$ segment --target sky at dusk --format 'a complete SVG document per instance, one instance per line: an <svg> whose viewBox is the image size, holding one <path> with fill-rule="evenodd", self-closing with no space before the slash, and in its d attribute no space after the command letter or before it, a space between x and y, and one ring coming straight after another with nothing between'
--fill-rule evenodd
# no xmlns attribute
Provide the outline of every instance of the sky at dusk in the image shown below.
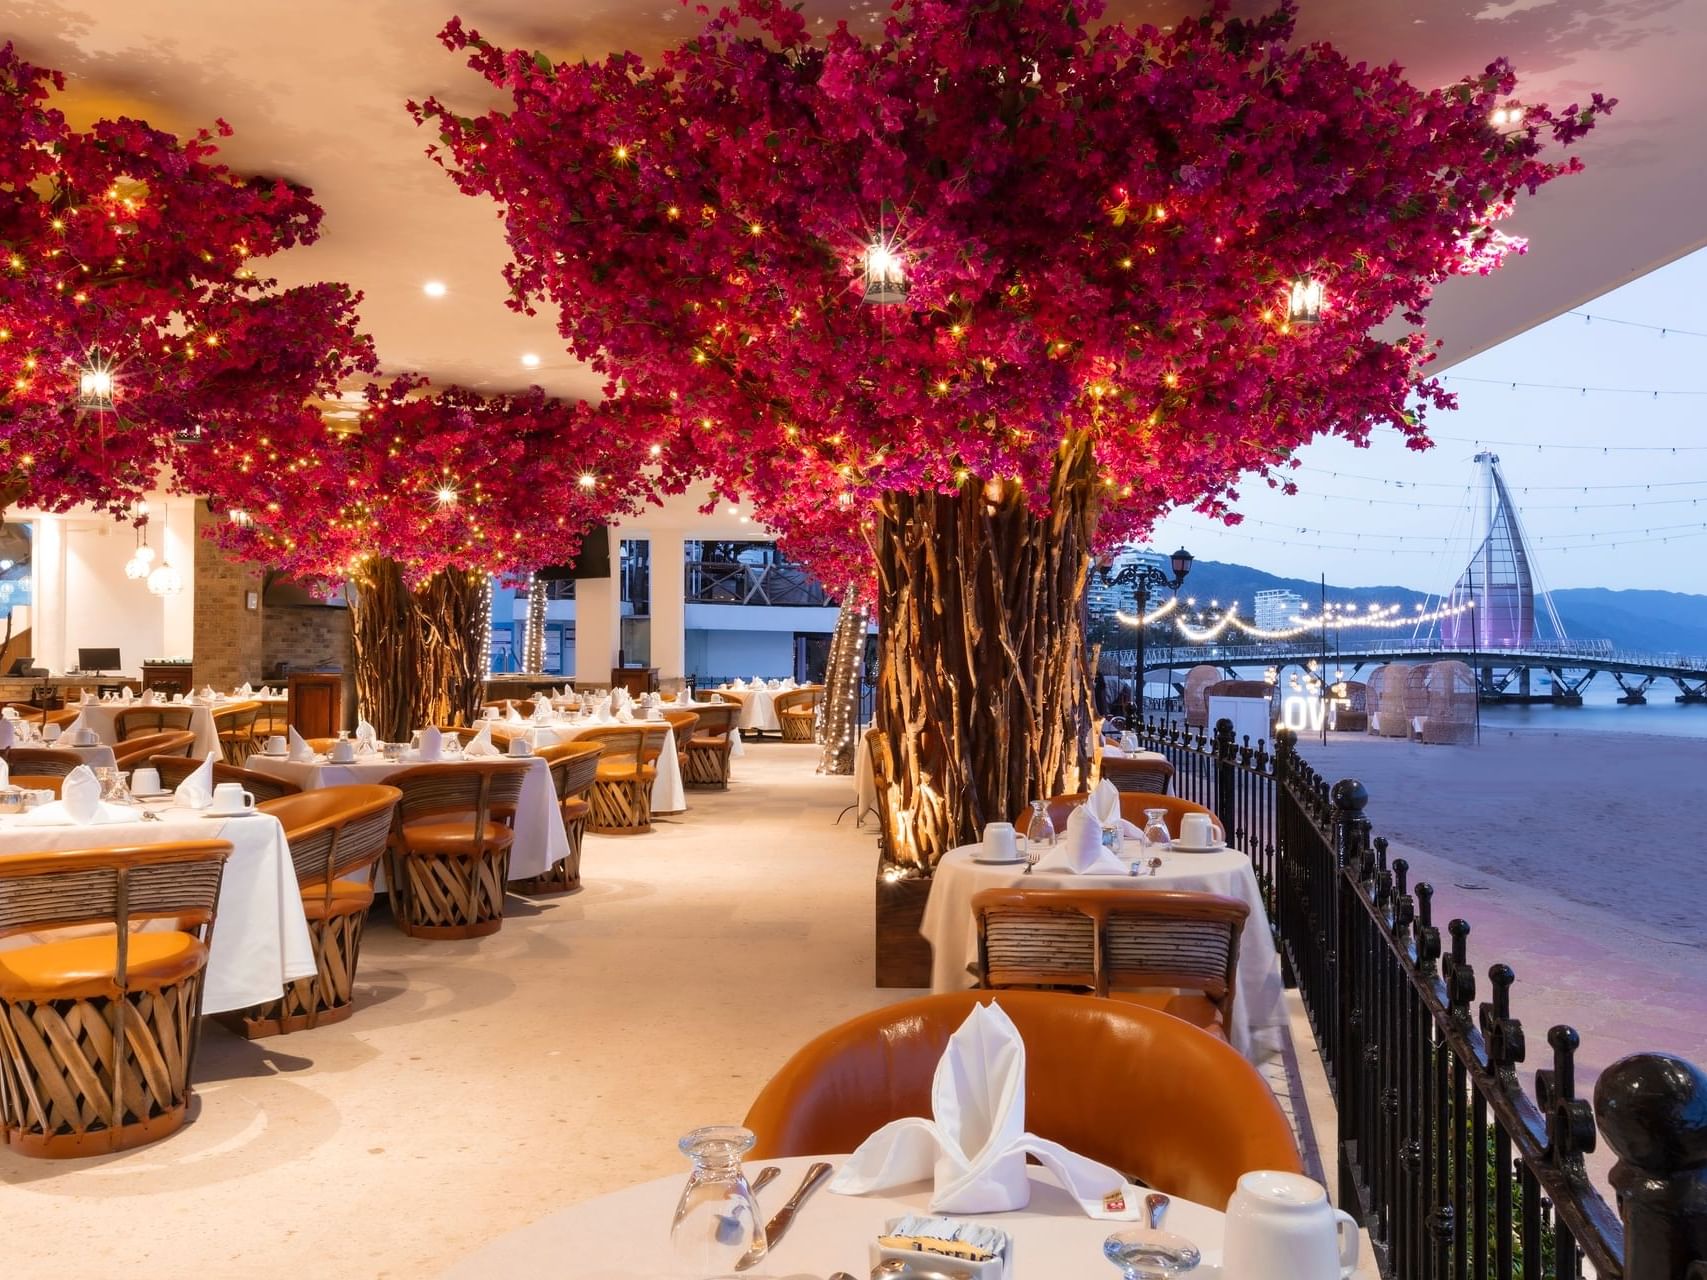
<svg viewBox="0 0 1707 1280"><path fill-rule="evenodd" d="M1449 589L1467 559L1473 534L1468 504L1480 481L1473 456L1483 447L1497 454L1522 519L1543 585L1552 588L1605 586L1707 592L1707 252L1703 249L1455 366L1444 376L1460 407L1429 417L1436 448L1423 453L1408 451L1394 432L1382 432L1363 450L1338 440L1323 440L1301 451L1297 496L1286 496L1258 481L1241 490L1242 525L1232 528L1193 513L1172 514L1159 525L1152 544L1164 552L1182 544L1202 559L1241 563L1274 573L1351 586L1397 585L1436 593ZM1665 334L1612 320L1690 331Z"/></svg>

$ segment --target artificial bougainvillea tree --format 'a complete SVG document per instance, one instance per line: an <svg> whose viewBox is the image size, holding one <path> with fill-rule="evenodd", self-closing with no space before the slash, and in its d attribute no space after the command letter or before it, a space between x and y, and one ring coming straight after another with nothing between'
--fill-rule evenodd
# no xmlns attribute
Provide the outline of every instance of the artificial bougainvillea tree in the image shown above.
<svg viewBox="0 0 1707 1280"><path fill-rule="evenodd" d="M184 481L230 513L219 535L229 549L313 583L353 585L357 689L360 708L381 734L396 739L425 724L463 722L477 710L484 672L481 663L488 575L515 576L574 558L586 528L636 510L644 492L676 484L639 430L612 430L620 398L601 406L552 400L539 391L487 397L457 386L433 391L421 379L404 377L339 401L345 419L305 411L290 422L225 434L199 451Z"/></svg>
<svg viewBox="0 0 1707 1280"><path fill-rule="evenodd" d="M61 74L27 63L9 43L0 49L0 507L17 501L57 511L86 501L123 513L134 499L166 482L180 454L233 429L293 418L307 398L331 391L340 379L373 366L372 346L356 331L355 295L342 284L319 284L280 290L256 269L261 258L316 238L322 212L305 189L279 180L239 176L215 160L214 134L204 131L184 140L132 119L100 120L86 130L73 129L52 101L65 86Z"/></svg>
<svg viewBox="0 0 1707 1280"><path fill-rule="evenodd" d="M1086 761L1090 702L1082 645L1082 591L1092 551L1142 533L1174 504L1222 512L1240 475L1283 467L1295 447L1324 432L1360 440L1380 425L1425 443L1420 408L1447 400L1423 375L1431 348L1420 327L1432 288L1453 273L1488 270L1518 245L1495 229L1514 201L1574 166L1542 154L1583 134L1609 102L1555 111L1530 102L1513 122L1514 71L1502 61L1444 88L1416 88L1394 67L1353 63L1325 44L1294 45L1292 5L1257 20L1232 20L1224 3L1170 29L1102 23L1099 0L906 0L869 41L842 24L820 36L783 0L744 0L650 63L629 52L575 65L495 45L453 20L442 39L512 100L508 109L467 116L434 99L414 109L440 136L432 152L464 190L499 202L515 260L508 270L516 305L557 307L568 348L648 402L672 405L686 446L729 492L740 491L831 580L875 564L883 654L878 709L895 784L885 808L889 848L920 865L1037 795L1069 786ZM1319 314L1292 314L1293 286L1324 293Z"/></svg>

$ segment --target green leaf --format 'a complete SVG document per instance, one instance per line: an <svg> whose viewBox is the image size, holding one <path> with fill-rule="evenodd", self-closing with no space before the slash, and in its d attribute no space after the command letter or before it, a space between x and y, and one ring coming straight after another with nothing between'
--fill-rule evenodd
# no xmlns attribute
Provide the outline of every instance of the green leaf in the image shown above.
<svg viewBox="0 0 1707 1280"><path fill-rule="evenodd" d="M554 74L554 65L551 59L542 51L535 51L533 58L534 64L538 70L549 76Z"/></svg>

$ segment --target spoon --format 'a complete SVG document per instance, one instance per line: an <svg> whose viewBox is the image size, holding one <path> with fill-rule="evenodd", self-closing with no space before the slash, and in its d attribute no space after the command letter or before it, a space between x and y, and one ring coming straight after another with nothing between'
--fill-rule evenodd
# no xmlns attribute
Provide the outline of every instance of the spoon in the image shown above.
<svg viewBox="0 0 1707 1280"><path fill-rule="evenodd" d="M1153 857L1148 861L1149 872L1151 876L1155 876L1163 864L1162 859L1159 857Z"/></svg>
<svg viewBox="0 0 1707 1280"><path fill-rule="evenodd" d="M1148 1216L1148 1225L1151 1230L1156 1230L1160 1228L1164 1216L1171 1202L1167 1195L1157 1192L1153 1192L1145 1197L1145 1206Z"/></svg>
<svg viewBox="0 0 1707 1280"><path fill-rule="evenodd" d="M779 1176L781 1171L778 1166L771 1165L763 1167L750 1184L750 1189L755 1195L772 1181Z"/></svg>

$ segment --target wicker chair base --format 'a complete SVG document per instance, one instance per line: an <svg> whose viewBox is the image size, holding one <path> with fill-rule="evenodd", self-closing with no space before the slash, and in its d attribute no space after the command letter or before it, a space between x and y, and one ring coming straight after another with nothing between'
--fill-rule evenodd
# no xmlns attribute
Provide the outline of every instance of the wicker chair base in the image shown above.
<svg viewBox="0 0 1707 1280"><path fill-rule="evenodd" d="M219 1016L221 1022L236 1033L251 1040L279 1034L288 1034L349 1019L354 1010L354 981L366 913L365 909L308 921L318 967L317 976L291 982L280 1000Z"/></svg>
<svg viewBox="0 0 1707 1280"><path fill-rule="evenodd" d="M512 891L533 896L546 896L578 892L582 887L580 867L583 838L587 825L587 819L584 813L581 817L563 820L570 851L569 855L551 866L541 875L525 880L509 882Z"/></svg>
<svg viewBox="0 0 1707 1280"><path fill-rule="evenodd" d="M729 783L731 750L730 744L714 747L696 747L690 743L682 753L682 776L684 785L692 787L714 787L726 789Z"/></svg>
<svg viewBox="0 0 1707 1280"><path fill-rule="evenodd" d="M813 716L809 714L802 715L784 714L779 717L781 728L781 739L786 742L809 743L814 740L813 725Z"/></svg>
<svg viewBox="0 0 1707 1280"><path fill-rule="evenodd" d="M596 780L584 796L591 806L585 830L606 835L630 835L647 834L652 830L651 815L651 781L633 780Z"/></svg>
<svg viewBox="0 0 1707 1280"><path fill-rule="evenodd" d="M200 971L182 982L131 993L124 1001L101 998L49 1001L0 1001L0 1125L8 1145L23 1155L50 1158L86 1157L133 1148L164 1138L184 1123L191 1091L188 1075L199 1031ZM121 1006L124 1010L124 1035L115 1035Z"/></svg>
<svg viewBox="0 0 1707 1280"><path fill-rule="evenodd" d="M404 935L430 940L450 940L480 937L495 933L502 927L509 856L508 848L472 855L422 854L395 851L388 856L387 882L390 887L391 907L396 925Z"/></svg>

